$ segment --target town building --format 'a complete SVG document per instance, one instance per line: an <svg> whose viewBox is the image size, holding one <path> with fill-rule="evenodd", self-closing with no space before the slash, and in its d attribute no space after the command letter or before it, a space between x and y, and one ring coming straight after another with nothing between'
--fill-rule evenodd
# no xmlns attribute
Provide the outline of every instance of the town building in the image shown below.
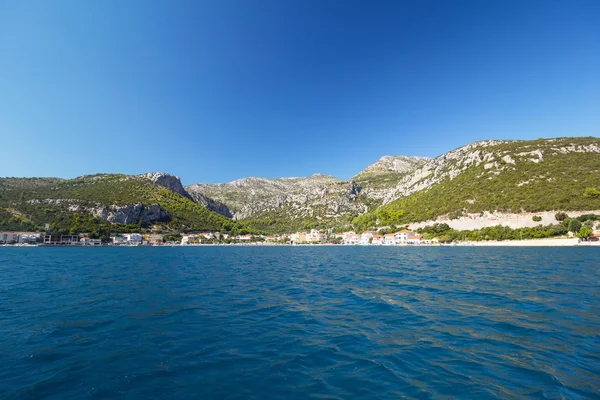
<svg viewBox="0 0 600 400"><path fill-rule="evenodd" d="M364 231L360 236L360 244L365 245L370 244L370 240L374 237L373 236L377 234L377 231Z"/></svg>
<svg viewBox="0 0 600 400"><path fill-rule="evenodd" d="M33 244L38 243L41 239L41 235L36 232L0 232L0 244Z"/></svg>
<svg viewBox="0 0 600 400"><path fill-rule="evenodd" d="M307 233L305 232L299 232L292 234L290 237L290 241L294 244L306 243L307 241Z"/></svg>
<svg viewBox="0 0 600 400"><path fill-rule="evenodd" d="M313 229L310 231L311 232L306 234L306 237L305 241L309 243L320 242L326 242L327 240L327 235L318 231L319 230Z"/></svg>
<svg viewBox="0 0 600 400"><path fill-rule="evenodd" d="M80 243L78 235L45 235L43 243L47 245L79 245Z"/></svg>
<svg viewBox="0 0 600 400"><path fill-rule="evenodd" d="M411 232L407 237L406 244L421 244L422 236L413 232Z"/></svg>
<svg viewBox="0 0 600 400"><path fill-rule="evenodd" d="M135 245L141 245L143 242L143 237L141 234L137 233L131 233L129 234L125 234L124 236L126 237L128 244Z"/></svg>
<svg viewBox="0 0 600 400"><path fill-rule="evenodd" d="M385 244L385 241L384 236L377 234L375 234L372 238L371 244L374 245L381 245Z"/></svg>
<svg viewBox="0 0 600 400"><path fill-rule="evenodd" d="M384 235L384 243L382 244L389 245L393 245L397 244L397 240L396 235L395 233L389 233Z"/></svg>
<svg viewBox="0 0 600 400"><path fill-rule="evenodd" d="M351 245L355 245L360 244L361 239L361 235L357 234L356 233L351 231L352 232L345 232L343 235L343 240L344 244Z"/></svg>

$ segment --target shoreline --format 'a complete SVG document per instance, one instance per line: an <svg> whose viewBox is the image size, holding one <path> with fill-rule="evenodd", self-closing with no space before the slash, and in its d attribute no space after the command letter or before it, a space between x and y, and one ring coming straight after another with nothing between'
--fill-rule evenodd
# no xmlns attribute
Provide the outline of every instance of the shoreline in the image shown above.
<svg viewBox="0 0 600 400"><path fill-rule="evenodd" d="M312 246L321 247L339 246L348 247L387 247L410 248L433 247L569 247L573 246L584 247L600 247L600 242L581 242L576 238L548 238L546 239L508 240L504 241L479 241L457 242L446 244L381 245L341 244L278 244L256 243L205 244L183 245L144 245L138 246L116 245L103 245L99 246L81 245L9 245L5 244L0 247L17 247L30 248L34 247L51 248L55 247L68 248L95 248L99 247L104 248L108 247L115 248L179 247L196 247L215 246L224 247L228 246L249 247L255 246L268 247L277 247L281 246L296 247Z"/></svg>

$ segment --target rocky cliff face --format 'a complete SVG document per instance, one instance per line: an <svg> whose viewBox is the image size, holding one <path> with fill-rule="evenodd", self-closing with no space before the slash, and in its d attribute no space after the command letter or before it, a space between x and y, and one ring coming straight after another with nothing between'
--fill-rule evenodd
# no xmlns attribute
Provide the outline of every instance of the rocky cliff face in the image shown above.
<svg viewBox="0 0 600 400"><path fill-rule="evenodd" d="M169 214L165 211L157 204L144 205L140 203L123 206L118 206L114 205L106 207L99 207L90 209L91 214L98 218L112 223L127 224L139 223L140 219L143 224L151 224L160 221L166 221L170 218Z"/></svg>
<svg viewBox="0 0 600 400"><path fill-rule="evenodd" d="M472 168L483 167L482 179L488 179L508 169L517 169L523 163L542 163L545 157L560 154L581 153L600 154L600 141L592 138L563 138L533 141L490 140L477 142L458 148L435 158L396 156L386 156L366 168L348 182L329 176L317 174L307 178L282 178L278 179L246 178L219 185L201 184L187 186L187 191L193 196L205 196L227 206L235 219L286 213L291 216L334 219L366 212L369 207L384 205L417 192L429 189L447 179L454 179ZM524 181L518 184L528 184Z"/></svg>
<svg viewBox="0 0 600 400"><path fill-rule="evenodd" d="M424 165L433 159L426 157L402 156L384 156L376 162L370 165L359 173L353 179L370 174L404 173L408 173Z"/></svg>
<svg viewBox="0 0 600 400"><path fill-rule="evenodd" d="M472 143L439 156L429 161L424 165L408 174L394 186L382 192L383 204L385 204L419 191L428 189L445 179L454 179L469 169L481 165L486 172L480 178L488 178L499 175L505 170L510 169L514 170L518 168L517 163L538 163L543 162L545 156L549 157L559 154L582 153L600 153L600 145L596 143L581 143L576 140L562 139L548 139L537 141L513 141L491 140Z"/></svg>
<svg viewBox="0 0 600 400"><path fill-rule="evenodd" d="M283 210L291 216L300 218L311 217L318 219L326 219L335 218L351 213L364 212L367 208L356 199L361 188L355 183L349 183L327 175L317 174L306 178L287 178L271 179L250 177L223 184L197 184L186 187L187 191L193 196L201 195L213 199L228 206L234 219L243 219Z"/></svg>
<svg viewBox="0 0 600 400"><path fill-rule="evenodd" d="M26 203L39 205L43 204L63 206L71 212L78 213L87 213L92 215L97 218L113 223L126 224L132 224L137 223L141 220L145 224L150 224L161 221L166 221L170 219L168 212L162 209L159 204L152 204L146 205L139 203L128 205L103 205L98 203L92 204L87 201L83 201L75 199L33 199Z"/></svg>
<svg viewBox="0 0 600 400"><path fill-rule="evenodd" d="M191 185L188 192L191 199L197 203L203 206L212 211L229 218L233 218L233 214L229 207L222 203L214 199L208 197L203 194L201 190L198 190L194 187L198 185Z"/></svg>
<svg viewBox="0 0 600 400"><path fill-rule="evenodd" d="M148 173L144 174L138 175L139 178L146 179L157 185L164 187L174 192L186 197L190 197L182 185L179 177L166 173Z"/></svg>

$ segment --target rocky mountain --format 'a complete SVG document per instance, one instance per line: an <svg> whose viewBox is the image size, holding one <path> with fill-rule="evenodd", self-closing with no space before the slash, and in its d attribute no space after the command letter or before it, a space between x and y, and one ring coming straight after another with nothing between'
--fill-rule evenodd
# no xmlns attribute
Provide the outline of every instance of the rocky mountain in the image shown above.
<svg viewBox="0 0 600 400"><path fill-rule="evenodd" d="M383 206L357 218L354 222L360 226L376 226L432 220L441 217L452 219L475 213L493 212L516 213L549 211L554 210L600 210L600 138L563 138L528 141L488 141L476 142L439 156L402 178L398 183L387 190L383 199Z"/></svg>
<svg viewBox="0 0 600 400"><path fill-rule="evenodd" d="M193 201L190 195L184 189L178 177L162 173L150 173L136 176L113 174L88 175L68 180L53 178L0 178L0 228L25 229L39 229L46 223L51 223L51 229L58 231L86 231L114 225L111 229L118 231L119 227L135 224L137 228L153 226L165 230L225 230L234 228L235 224L230 220Z"/></svg>
<svg viewBox="0 0 600 400"><path fill-rule="evenodd" d="M358 179L362 176L373 174L406 173L410 172L424 165L432 159L428 157L402 156L383 156L382 158L367 167L356 175L353 179Z"/></svg>
<svg viewBox="0 0 600 400"><path fill-rule="evenodd" d="M286 178L270 179L253 177L241 179L225 184L198 184L187 186L186 190L192 197L203 196L214 200L227 206L235 220L257 219L266 218L276 222L280 221L288 224L292 221L299 222L310 221L324 223L332 223L348 215L363 213L367 211L366 205L358 199L361 189L355 182L346 182L331 176L316 174L306 178Z"/></svg>
<svg viewBox="0 0 600 400"><path fill-rule="evenodd" d="M52 222L57 229L72 230L84 225L93 226L93 221L122 226L134 224L161 229L200 230L233 230L281 232L312 228L343 228L352 223L356 229L434 220L438 218L452 219L479 213L496 212L504 213L547 212L554 210L600 210L600 138L584 138L563 138L528 141L490 140L472 143L434 158L397 156L385 156L347 181L321 174L303 178L245 178L223 184L195 184L183 188L178 177L164 173L151 173L134 176L111 174L90 175L68 180L57 178L0 178L0 229L24 227L38 227L45 222Z"/></svg>

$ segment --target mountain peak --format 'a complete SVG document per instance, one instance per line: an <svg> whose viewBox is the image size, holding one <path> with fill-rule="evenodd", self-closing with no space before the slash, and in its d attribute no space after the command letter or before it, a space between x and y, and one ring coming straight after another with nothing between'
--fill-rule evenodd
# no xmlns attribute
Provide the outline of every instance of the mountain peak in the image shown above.
<svg viewBox="0 0 600 400"><path fill-rule="evenodd" d="M432 159L428 157L406 156L391 156L384 156L374 163L370 165L356 175L355 177L366 174L404 173L406 173L421 167Z"/></svg>

